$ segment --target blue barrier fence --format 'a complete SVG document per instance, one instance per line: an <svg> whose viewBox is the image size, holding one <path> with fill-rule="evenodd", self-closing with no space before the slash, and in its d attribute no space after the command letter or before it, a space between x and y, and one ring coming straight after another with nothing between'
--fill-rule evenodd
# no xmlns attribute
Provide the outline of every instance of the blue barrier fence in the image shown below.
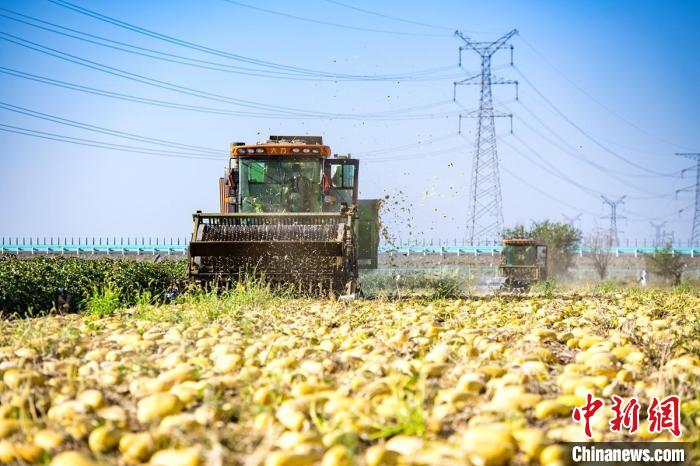
<svg viewBox="0 0 700 466"><path fill-rule="evenodd" d="M188 239L158 238L83 238L33 238L29 240L16 238L2 238L0 245L0 254L9 254L90 255L98 254L115 255L136 255L149 254L186 255ZM390 245L384 244L379 246L379 252L384 254L419 255L451 255L462 256L499 255L502 246L497 245ZM655 247L626 247L610 247L610 253L617 256L636 256L654 253ZM677 246L671 250L676 254L693 257L700 254L700 246L688 247ZM583 255L591 252L587 247L576 249L576 254Z"/></svg>
<svg viewBox="0 0 700 466"><path fill-rule="evenodd" d="M412 254L472 255L483 255L487 254L494 255L500 254L501 246L467 246L463 245L451 246L423 246L419 245L403 246L386 246L380 246L380 252L411 255ZM644 254L652 254L657 250L653 247L610 247L609 252L614 255L631 255L636 256ZM700 254L700 246L693 247L675 247L671 250L673 254L686 255L692 257ZM589 248L582 247L575 250L576 255L581 255L588 254L593 251Z"/></svg>
<svg viewBox="0 0 700 466"><path fill-rule="evenodd" d="M101 254L114 255L169 254L178 254L185 255L187 252L187 245L118 245L83 245L79 246L75 245L50 245L41 244L37 245L0 245L0 254L37 254L60 255L88 255Z"/></svg>

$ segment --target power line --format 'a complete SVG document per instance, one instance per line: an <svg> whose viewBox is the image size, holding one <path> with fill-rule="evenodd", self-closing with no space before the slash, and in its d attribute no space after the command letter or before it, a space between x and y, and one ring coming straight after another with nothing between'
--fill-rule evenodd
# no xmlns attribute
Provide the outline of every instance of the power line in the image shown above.
<svg viewBox="0 0 700 466"><path fill-rule="evenodd" d="M523 184L544 196L552 201L594 217L599 215L598 213L576 206L565 201L560 196L554 196L535 185L518 175L512 170L508 169L507 165L503 165L501 169ZM692 206L692 204L664 216L655 217L651 218L647 217L641 218L629 218L628 221L633 222L647 222L650 220L663 220L679 214Z"/></svg>
<svg viewBox="0 0 700 466"><path fill-rule="evenodd" d="M242 7L257 11L263 12L269 14L288 18L309 23L317 24L364 32L368 32L390 34L408 36L424 36L443 37L447 34L404 32L378 29L359 27L309 18L282 12L254 6L233 0L223 0L223 1Z"/></svg>
<svg viewBox="0 0 700 466"><path fill-rule="evenodd" d="M595 162L586 157L582 154L571 147L570 144L563 145L566 141L559 135L550 128L545 126L547 130L560 140L562 144L556 142L543 134L532 126L525 120L516 116L515 118L521 123L542 139L572 158L579 160L591 166L605 175L613 179L617 182L630 187L640 192L647 193L648 191L618 177L623 175L622 173L611 169L606 169L606 167ZM653 198L660 197L660 194L647 197L636 197L639 198ZM651 177L656 175L647 175ZM540 124L545 125L542 122Z"/></svg>
<svg viewBox="0 0 700 466"><path fill-rule="evenodd" d="M573 121L556 106L540 91L532 83L515 65L514 67L523 80L535 91L540 98L544 101L561 117L568 123L595 144L606 152L623 161L628 164L648 173L659 176L666 177L674 177L674 174L662 173L651 170L644 166L636 163L621 155L604 145L585 130Z"/></svg>
<svg viewBox="0 0 700 466"><path fill-rule="evenodd" d="M57 87L68 89L85 93L107 97L124 101L141 103L161 107L215 114L237 116L246 116L270 118L278 118L280 115L272 114L267 114L230 110L218 108L199 106L182 104L170 101L166 101L135 96L127 94L119 93L49 78L44 76L36 75L9 68L0 67L0 73L6 74L16 77ZM296 117L287 117L290 118L298 118Z"/></svg>
<svg viewBox="0 0 700 466"><path fill-rule="evenodd" d="M680 209L675 210L668 214L654 217L650 217L641 215L641 218L628 218L627 221L630 222L641 222L658 221L667 220L670 222L678 222L681 220L668 220L676 216L680 219L682 213L694 206L694 204L690 204ZM626 211L630 213L635 213L635 215L640 215L639 213L631 212L628 208Z"/></svg>
<svg viewBox="0 0 700 466"><path fill-rule="evenodd" d="M433 75L433 73L443 72L455 67L447 66L401 74L387 75L379 75L371 77L340 77L334 76L312 77L301 77L298 73L273 72L252 68L236 66L224 63L198 59L165 52L103 37L63 26L4 8L0 8L0 10L42 24L37 24L0 13L1 17L49 32L107 48L167 62L189 66L201 69L258 77L289 80L316 81L421 81L439 80L453 78L457 75Z"/></svg>
<svg viewBox="0 0 700 466"><path fill-rule="evenodd" d="M640 178L658 178L660 175L648 174L632 174L613 170L592 160L587 157L548 125L520 99L516 101L530 114L530 116L534 119L545 129L557 139L559 143L546 136L540 131L528 123L525 119L515 116L517 120L551 145L559 149L566 154L574 158L594 167L602 173L612 178L617 182L628 186L638 191L645 193L649 191L612 175ZM670 194L663 195L654 193L648 196L640 196L628 197L628 199L635 199L640 200L662 198L671 198ZM508 110L510 110L507 105L495 99L502 106ZM676 172L674 177L682 172ZM535 151L532 152L537 155Z"/></svg>
<svg viewBox="0 0 700 466"><path fill-rule="evenodd" d="M110 39L69 28L45 21L4 8L0 8L2 10L27 19L67 31L70 31L86 37L81 37L77 35L59 31L51 28L35 24L5 15L0 15L1 17L47 31L86 42L109 48L152 58L168 61L174 63L180 63L199 67L205 69L232 72L258 77L281 77L285 79L308 79L306 78L299 78L297 74L277 72L279 75L267 75L265 71L253 68L241 67L222 63L196 59L154 50ZM199 64L188 63L155 56L139 52L139 51L156 53L168 57L176 58L182 60L188 60ZM118 47L102 43L97 41L107 42L118 45L122 47ZM132 48L136 50L128 50L123 47ZM87 36L96 40L85 39ZM224 67L228 69L221 69L217 67ZM204 65L216 65L216 67Z"/></svg>
<svg viewBox="0 0 700 466"><path fill-rule="evenodd" d="M88 9L63 0L48 0L50 2L78 13L113 25L143 35L172 44L187 48L212 55L242 62L268 68L310 76L343 77L349 78L364 77L371 77L371 75L357 75L338 73L330 73L322 71L300 67L279 64L274 62L266 61L224 51L181 39L144 28L135 25Z"/></svg>
<svg viewBox="0 0 700 466"><path fill-rule="evenodd" d="M535 165L541 168L545 171L562 180L580 189L591 196L596 198L600 195L606 193L602 193L576 181L568 176L560 170L553 164L544 158L521 138L514 134L513 137L542 163L539 163L528 156L511 144L506 141L502 138L497 138L509 147L514 151ZM643 200L666 198L673 196L672 195L657 195L633 197L628 197L628 199Z"/></svg>
<svg viewBox="0 0 700 466"><path fill-rule="evenodd" d="M399 160L406 160L420 158L427 158L456 152L457 151L463 151L466 149L465 145L460 144L460 145L438 150L427 152L408 154L401 154L390 156L366 157L362 157L362 160L370 162L383 162Z"/></svg>
<svg viewBox="0 0 700 466"><path fill-rule="evenodd" d="M548 142L573 157L607 174L614 173L620 176L639 178L658 178L660 175L650 174L632 174L611 169L592 160L587 157L548 125L531 109L523 103L522 99L518 101L520 105L525 110L549 133L553 135L561 144L558 144L538 131L525 120L521 118L515 117L522 123ZM627 185L639 190L641 189L633 185Z"/></svg>
<svg viewBox="0 0 700 466"><path fill-rule="evenodd" d="M500 141L504 144L536 166L558 178L559 178L583 191L588 194L596 198L600 193L584 185L579 183L567 176L544 158L522 140L514 135L513 137L518 139L519 143L528 149L534 156L540 160L540 163L534 160L505 140L501 138Z"/></svg>
<svg viewBox="0 0 700 466"><path fill-rule="evenodd" d="M624 210L628 213L633 214L637 216L636 218L628 218L625 220L639 222L656 221L665 220L677 215L680 217L680 214L692 206L687 206L680 209L676 210L669 214L652 217L649 216L644 213L638 212L628 209ZM660 209L661 211L666 210L664 209Z"/></svg>
<svg viewBox="0 0 700 466"><path fill-rule="evenodd" d="M520 150L515 146L511 144L502 137L498 137L497 139L534 165L537 166L546 172L576 187L593 198L597 198L606 194L590 188L575 181L564 174L553 165L537 153L532 147L528 145L521 139L513 136L537 158L540 162L534 160ZM655 217L651 218L640 213L629 211L640 217L634 221L642 221L653 220L667 217ZM646 197L638 197L634 198L626 197L628 199L644 200L661 198L670 196L650 196Z"/></svg>
<svg viewBox="0 0 700 466"><path fill-rule="evenodd" d="M117 144L107 143L105 142L73 137L52 133L34 130L5 124L0 124L0 131L24 135L42 139L69 143L77 145L107 149L123 152L128 152L154 156L178 158L211 160L221 162L223 158L206 155L201 155L171 151L164 151L148 148Z"/></svg>
<svg viewBox="0 0 700 466"><path fill-rule="evenodd" d="M128 94L119 93L50 78L0 66L0 73L27 80L57 87L94 95L125 101L172 109L219 115L240 116L270 119L302 120L322 117L310 116L296 116L280 114L237 111L227 109L193 105L136 96ZM440 118L448 114L443 115L435 114L398 117L385 116L381 112L364 115L358 114L354 117L349 114L347 116L339 115L329 118L332 119L370 119L380 121L414 120ZM426 104L422 107L442 105L444 103L435 103L433 104ZM402 109L407 112L413 109Z"/></svg>
<svg viewBox="0 0 700 466"><path fill-rule="evenodd" d="M110 16L101 14L93 10L81 7L63 0L49 0L50 2L73 11L90 17L143 35L170 43L202 52L251 64L287 71L292 71L304 75L323 75L324 73L320 71L279 64L272 62L252 58L216 49L191 42L143 28L127 22L122 21Z"/></svg>
<svg viewBox="0 0 700 466"><path fill-rule="evenodd" d="M650 193L645 189L641 188L624 180L619 178L619 172L609 169L608 170L603 166L589 159L575 149L553 130L547 126L533 114L533 117L551 133L557 137L564 144L569 147L568 148L559 144L543 134L532 126L525 120L516 116L516 119L548 143L562 151L563 153L594 167L602 173L619 183L623 184L643 193ZM639 196L629 197L629 199L644 200L668 197L671 195L664 195L652 193L647 196ZM513 136L519 140L522 144L526 143L516 135ZM531 152L536 153L535 149L530 148Z"/></svg>
<svg viewBox="0 0 700 466"><path fill-rule="evenodd" d="M267 104L230 97L148 77L79 57L0 31L0 38L7 41L26 48L76 64L112 75L151 86L183 94L244 107L277 112L280 114L294 117L336 119L381 119L396 120L429 119L449 116L451 113L423 115L407 115L388 118L380 114L338 114L305 110Z"/></svg>
<svg viewBox="0 0 700 466"><path fill-rule="evenodd" d="M36 43L5 32L0 32L1 38L7 41L54 57L109 74L152 86L197 97L241 106L245 107L291 113L299 113L299 110L264 104L216 94L187 87L151 78L145 76L130 72L89 60Z"/></svg>
<svg viewBox="0 0 700 466"><path fill-rule="evenodd" d="M227 156L227 151L204 147L178 143L161 139L143 136L84 123L55 116L25 108L13 105L0 101L0 108L17 113L43 120L57 123L68 126L121 138L135 141L182 149L195 151L206 154L223 156Z"/></svg>
<svg viewBox="0 0 700 466"><path fill-rule="evenodd" d="M560 204L573 209L581 211L587 214L594 216L598 214L587 210L582 209L578 206L568 203L559 197L553 196L525 179L521 177L511 170L504 164L501 169L523 184L527 186L549 199Z"/></svg>
<svg viewBox="0 0 700 466"><path fill-rule="evenodd" d="M685 147L665 138L656 135L652 133L621 115L595 97L570 78L550 61L522 36L520 36L520 40L537 55L549 66L574 87L591 100L600 106L614 116L644 134L665 143L684 148Z"/></svg>
<svg viewBox="0 0 700 466"><path fill-rule="evenodd" d="M426 23L399 18L391 15L384 14L369 10L350 5L334 0L326 0L327 2L350 9L371 15L388 19L399 22L416 25L422 26L435 29L446 30L452 32L456 28L451 28L442 26L438 26ZM467 31L470 32L477 32L475 31Z"/></svg>
<svg viewBox="0 0 700 466"><path fill-rule="evenodd" d="M355 152L354 155L376 155L389 153L401 151L407 149L413 148L419 146L429 145L439 141L452 138L456 136L453 132L445 135L435 137L421 142L411 143L402 145L364 151Z"/></svg>
<svg viewBox="0 0 700 466"><path fill-rule="evenodd" d="M0 108L47 121L55 122L69 126L87 130L131 140L187 149L200 149L213 154L220 154L219 159L226 156L227 152L203 147L186 145L160 139L152 138L96 126L62 118L1 102L0 103ZM397 160L404 160L418 158L422 158L452 153L458 150L463 150L465 146L462 145L429 152L425 152L412 154L406 154L395 156L382 156L371 158L362 157L362 160L373 163L378 162L387 162ZM75 139L79 142L86 142L104 145L111 144L98 141ZM48 133L44 133L43 136L51 136L55 138L69 138L65 136ZM19 134L24 134L29 131L34 131L24 128L12 128L23 131ZM133 146L119 146L119 149L129 149Z"/></svg>

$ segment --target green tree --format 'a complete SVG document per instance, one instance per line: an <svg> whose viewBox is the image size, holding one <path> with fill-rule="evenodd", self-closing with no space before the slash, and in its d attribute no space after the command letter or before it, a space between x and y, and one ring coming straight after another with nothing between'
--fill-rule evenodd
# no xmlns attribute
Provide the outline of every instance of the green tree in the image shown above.
<svg viewBox="0 0 700 466"><path fill-rule="evenodd" d="M532 239L531 235L524 225L517 225L512 228L505 228L502 234L503 239Z"/></svg>
<svg viewBox="0 0 700 466"><path fill-rule="evenodd" d="M671 244L667 244L661 249L656 248L653 254L645 254L644 258L646 268L651 272L669 281L674 285L679 285L681 282L682 273L685 266L685 262L681 256L674 254Z"/></svg>
<svg viewBox="0 0 700 466"><path fill-rule="evenodd" d="M528 230L523 224L503 231L503 239L525 238L530 239L534 239L541 243L546 245L548 250L547 261L548 270L554 275L560 275L568 271L573 261L573 257L576 250L581 241L582 236L581 231L566 223L553 222L549 220L545 220L541 222L533 222Z"/></svg>

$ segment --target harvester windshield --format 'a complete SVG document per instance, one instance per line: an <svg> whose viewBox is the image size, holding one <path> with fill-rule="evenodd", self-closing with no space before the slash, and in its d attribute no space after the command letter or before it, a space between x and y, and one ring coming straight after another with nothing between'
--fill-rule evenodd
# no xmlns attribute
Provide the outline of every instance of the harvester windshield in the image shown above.
<svg viewBox="0 0 700 466"><path fill-rule="evenodd" d="M547 246L543 244L538 244L537 240L523 239L510 239L504 241L499 270L501 276L505 278L505 287L512 289L526 289L534 283L541 280L545 280L547 275L546 265L547 257Z"/></svg>
<svg viewBox="0 0 700 466"><path fill-rule="evenodd" d="M276 157L272 159L240 159L240 184L241 212L320 212L322 208L322 194L321 183L322 163L321 159L287 159Z"/></svg>
<svg viewBox="0 0 700 466"><path fill-rule="evenodd" d="M511 266L530 266L535 264L537 260L537 246L528 244L506 244L503 250L504 265Z"/></svg>

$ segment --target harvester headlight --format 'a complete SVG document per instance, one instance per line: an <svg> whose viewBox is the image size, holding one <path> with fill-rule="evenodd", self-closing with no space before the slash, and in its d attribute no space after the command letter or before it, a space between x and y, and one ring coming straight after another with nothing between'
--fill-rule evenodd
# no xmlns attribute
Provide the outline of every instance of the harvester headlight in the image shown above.
<svg viewBox="0 0 700 466"><path fill-rule="evenodd" d="M248 148L247 151L248 154L252 154L255 153L255 149L251 148Z"/></svg>
<svg viewBox="0 0 700 466"><path fill-rule="evenodd" d="M304 148L303 151L303 153L309 153L312 151L308 148Z"/></svg>
<svg viewBox="0 0 700 466"><path fill-rule="evenodd" d="M262 148L258 148L254 150L256 151L255 152L260 154L265 153L265 150Z"/></svg>
<svg viewBox="0 0 700 466"><path fill-rule="evenodd" d="M320 152L320 150L316 148L314 149L312 149L311 152L317 154L321 153Z"/></svg>
<svg viewBox="0 0 700 466"><path fill-rule="evenodd" d="M236 149L238 150L236 151L238 155L244 155L246 153L246 149L242 148L238 148L240 149Z"/></svg>
<svg viewBox="0 0 700 466"><path fill-rule="evenodd" d="M298 148L292 148L292 152L295 153L299 153L300 151L300 149Z"/></svg>

